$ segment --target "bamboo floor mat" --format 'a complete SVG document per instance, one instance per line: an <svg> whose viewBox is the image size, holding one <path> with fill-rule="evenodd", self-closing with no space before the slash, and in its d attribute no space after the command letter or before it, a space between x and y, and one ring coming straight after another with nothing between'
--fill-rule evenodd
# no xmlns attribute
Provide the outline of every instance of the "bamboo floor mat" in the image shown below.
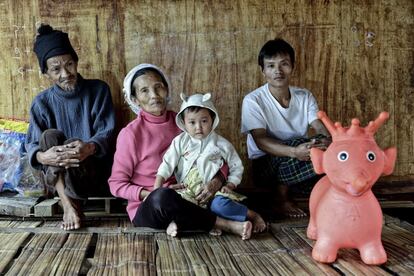
<svg viewBox="0 0 414 276"><path fill-rule="evenodd" d="M247 241L242 241L239 237L227 234L217 237L201 233L185 233L178 238L168 237L164 232L146 228L133 228L126 218L104 218L88 220L83 228L72 232L66 232L59 229L60 222L55 220L37 221L20 221L16 219L1 218L0 223L0 274L5 275L185 275L324 275L414 275L414 226L386 215L383 230L383 243L388 255L388 262L381 266L369 266L362 263L357 250L340 250L337 261L329 265L317 263L311 258L312 242L306 238L307 220L285 221L271 224L269 231L255 236Z"/></svg>

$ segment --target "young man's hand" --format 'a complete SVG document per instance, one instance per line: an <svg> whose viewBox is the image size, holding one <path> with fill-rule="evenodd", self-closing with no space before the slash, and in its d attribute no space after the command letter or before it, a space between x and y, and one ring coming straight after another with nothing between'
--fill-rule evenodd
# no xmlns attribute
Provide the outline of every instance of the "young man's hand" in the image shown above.
<svg viewBox="0 0 414 276"><path fill-rule="evenodd" d="M310 159L310 150L315 144L315 140L313 140L310 142L302 143L294 148L294 157L301 161L309 161Z"/></svg>
<svg viewBox="0 0 414 276"><path fill-rule="evenodd" d="M318 148L322 150L326 150L328 147L332 142L332 138L330 137L322 137L324 138L320 138L316 139L316 143L311 147L315 147Z"/></svg>

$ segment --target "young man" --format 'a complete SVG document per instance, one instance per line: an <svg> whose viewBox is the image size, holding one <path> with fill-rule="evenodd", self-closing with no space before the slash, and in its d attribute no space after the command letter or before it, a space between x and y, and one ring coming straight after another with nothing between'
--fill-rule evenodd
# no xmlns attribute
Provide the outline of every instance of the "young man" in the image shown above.
<svg viewBox="0 0 414 276"><path fill-rule="evenodd" d="M266 42L259 53L258 62L266 81L264 85L245 96L242 107L242 121L241 132L247 134L248 157L253 160L253 171L255 184L266 184L275 189L275 198L280 206L279 210L288 217L301 217L307 215L297 207L288 199L288 187L308 180L316 176L310 161L310 148L317 147L324 149L329 145L328 132L317 116L318 108L316 101L311 92L305 89L290 86L290 79L294 68L295 56L293 48L285 41L279 38ZM308 127L311 126L319 136L315 139L307 139Z"/></svg>
<svg viewBox="0 0 414 276"><path fill-rule="evenodd" d="M66 33L54 29L48 25L41 25L34 44L34 51L37 56L41 70L54 85L39 94L33 100L30 111L30 124L26 139L25 146L32 168L40 171L41 180L49 192L56 192L60 198L64 210L62 228L68 230L80 228L82 213L79 202L89 196L109 193L106 183L109 176L113 151L112 144L114 134L115 118L110 90L107 84L99 80L85 80L77 71L78 57L72 46Z"/></svg>

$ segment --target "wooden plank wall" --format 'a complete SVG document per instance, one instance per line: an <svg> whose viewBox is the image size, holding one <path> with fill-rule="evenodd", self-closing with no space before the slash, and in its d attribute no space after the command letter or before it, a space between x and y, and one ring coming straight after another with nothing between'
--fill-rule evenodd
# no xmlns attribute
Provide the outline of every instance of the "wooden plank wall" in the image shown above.
<svg viewBox="0 0 414 276"><path fill-rule="evenodd" d="M192 0L180 1L153 0L141 1L70 0L60 1L36 0L0 0L0 117L28 119L29 106L34 96L50 84L39 71L37 61L32 49L36 26L40 22L46 22L69 33L72 42L80 58L79 69L84 77L104 79L111 87L120 127L124 125L134 117L125 105L121 94L123 78L129 69L139 63L146 62L157 64L164 68L171 79L174 90L172 108L177 110L179 105L179 92L213 92L221 119L219 132L233 142L248 166L246 156L245 137L240 134L240 121L241 103L243 96L263 83L263 78L257 64L257 54L264 42L277 36L283 37L296 48L297 60L293 81L295 85L310 89L317 98L321 109L325 110L332 119L349 124L352 117L359 117L363 124L373 119L383 110L391 112L391 118L376 136L380 146L398 145L398 158L394 177L414 177L414 2L410 0L386 0L343 1L317 0L275 1L271 0L209 1Z"/></svg>

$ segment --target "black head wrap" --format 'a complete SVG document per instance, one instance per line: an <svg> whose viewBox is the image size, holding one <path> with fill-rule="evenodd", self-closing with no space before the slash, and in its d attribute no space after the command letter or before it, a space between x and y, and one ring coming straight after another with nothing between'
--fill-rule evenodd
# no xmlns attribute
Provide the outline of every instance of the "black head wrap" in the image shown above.
<svg viewBox="0 0 414 276"><path fill-rule="evenodd" d="M59 30L55 30L49 25L41 25L37 31L38 33L34 45L34 52L36 53L42 73L46 73L47 67L46 61L50 58L59 55L70 54L77 63L78 57L69 40L68 34L63 32Z"/></svg>

